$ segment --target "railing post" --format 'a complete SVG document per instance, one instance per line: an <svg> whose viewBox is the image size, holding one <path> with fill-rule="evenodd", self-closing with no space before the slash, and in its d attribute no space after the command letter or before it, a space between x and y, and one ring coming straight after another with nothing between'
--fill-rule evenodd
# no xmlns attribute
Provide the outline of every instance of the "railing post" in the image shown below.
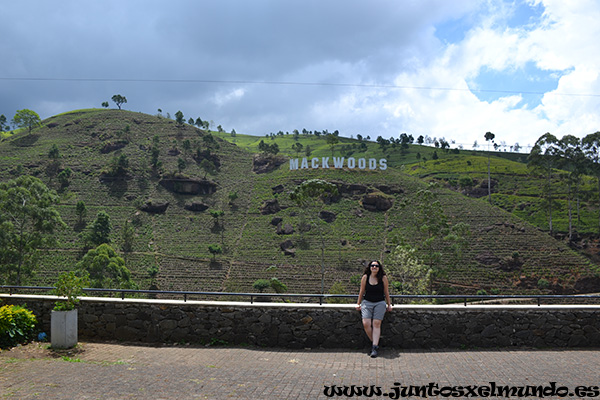
<svg viewBox="0 0 600 400"><path fill-rule="evenodd" d="M184 302L187 302L187 293L184 293Z"/></svg>

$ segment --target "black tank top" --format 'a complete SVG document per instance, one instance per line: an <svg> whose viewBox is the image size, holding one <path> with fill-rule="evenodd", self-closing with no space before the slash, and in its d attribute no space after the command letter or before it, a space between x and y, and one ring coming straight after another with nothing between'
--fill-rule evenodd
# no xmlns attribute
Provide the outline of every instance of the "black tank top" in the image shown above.
<svg viewBox="0 0 600 400"><path fill-rule="evenodd" d="M381 278L376 285L371 285L369 281L369 275L367 278L364 299L373 302L377 302L385 300L383 283Z"/></svg>

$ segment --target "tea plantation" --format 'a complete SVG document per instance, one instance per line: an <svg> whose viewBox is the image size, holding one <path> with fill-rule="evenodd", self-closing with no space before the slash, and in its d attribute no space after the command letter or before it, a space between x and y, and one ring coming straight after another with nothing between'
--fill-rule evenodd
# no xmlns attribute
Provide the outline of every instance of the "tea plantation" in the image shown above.
<svg viewBox="0 0 600 400"><path fill-rule="evenodd" d="M595 292L600 284L597 265L521 217L530 216L540 197L532 196L528 205L507 193L523 195L532 190L526 178L519 180L514 165L524 165L514 161L507 161L511 179L499 180L504 187L494 194L495 207L484 198L472 198L459 192L456 182L464 175L445 170L453 158L424 162L404 153L404 160L389 154L387 170L313 169L290 170L286 156L257 157L258 139L201 130L166 118L121 110L91 110L68 112L43 121L43 126L29 133L24 131L0 141L0 180L5 181L24 174L36 176L60 194L59 212L67 227L58 233L56 246L42 251L37 273L26 283L34 285L53 285L59 273L72 269L87 251L83 238L100 210L111 216L111 245L120 252L140 289L254 292L253 283L258 279L278 278L290 293L320 293L323 255L325 293L335 284L338 292L357 294L357 278L370 258L385 260L400 241L417 249L423 260L429 251L439 252L434 289L441 293L566 293ZM423 246L426 237L419 227L420 193L423 189L433 191L451 225L467 223L470 233L460 255L451 251L451 244L440 240L429 250ZM316 178L336 184L339 194L322 205L322 210L329 212L329 223L316 216L316 210L297 206L289 195L301 182ZM299 138L315 149L311 157L332 156L324 138ZM294 157L291 137L264 138L265 143L280 143L282 152ZM365 151L351 155L357 158L381 158L385 155L371 142ZM126 223L135 229L130 251L124 251L123 229ZM486 168L472 163L472 178L486 178ZM276 163L264 172L256 169L260 160ZM385 205L375 210L368 206L367 196ZM77 202L85 203L86 217L76 214ZM66 181L58 175L68 168L73 172ZM210 253L209 245L219 245L223 253ZM429 182L434 178L444 184L430 189ZM499 173L500 158L494 158L494 173ZM353 141L340 138L340 147ZM423 155L432 152L423 146ZM458 155L455 162L465 163Z"/></svg>

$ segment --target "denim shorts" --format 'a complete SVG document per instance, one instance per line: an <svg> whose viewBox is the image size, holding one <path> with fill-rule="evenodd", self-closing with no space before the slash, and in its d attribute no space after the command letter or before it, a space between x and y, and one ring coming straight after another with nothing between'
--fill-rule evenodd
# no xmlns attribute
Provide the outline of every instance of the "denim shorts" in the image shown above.
<svg viewBox="0 0 600 400"><path fill-rule="evenodd" d="M386 309L387 308L386 301L384 300L377 302L373 302L365 300L362 300L361 305L361 311L362 319L368 319L383 320Z"/></svg>

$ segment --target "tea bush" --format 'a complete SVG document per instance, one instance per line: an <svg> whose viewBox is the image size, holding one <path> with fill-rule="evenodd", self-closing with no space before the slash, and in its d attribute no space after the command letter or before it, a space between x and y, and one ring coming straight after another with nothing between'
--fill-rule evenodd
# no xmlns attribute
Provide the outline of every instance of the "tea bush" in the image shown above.
<svg viewBox="0 0 600 400"><path fill-rule="evenodd" d="M20 344L25 343L32 338L37 321L35 316L32 312L21 306L11 305L6 305L0 308L0 348L8 348Z"/></svg>

